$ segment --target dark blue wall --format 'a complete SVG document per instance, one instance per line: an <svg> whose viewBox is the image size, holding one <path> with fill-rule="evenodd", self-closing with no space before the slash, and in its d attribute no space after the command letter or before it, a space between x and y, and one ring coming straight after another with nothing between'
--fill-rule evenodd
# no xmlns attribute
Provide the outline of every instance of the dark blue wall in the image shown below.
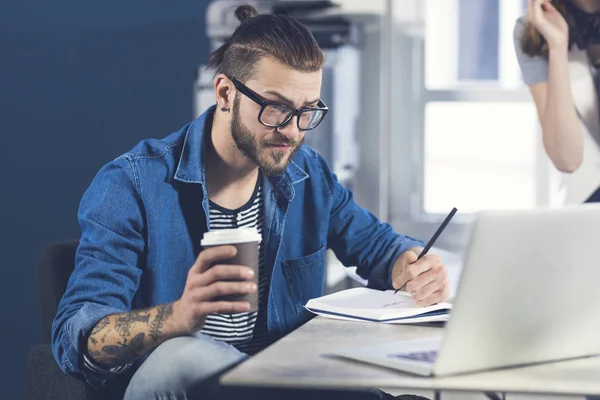
<svg viewBox="0 0 600 400"><path fill-rule="evenodd" d="M38 305L33 269L37 253L46 243L79 235L76 214L79 199L96 172L102 165L144 138L165 136L193 118L192 88L197 66L207 58L208 44L204 30L204 17L207 0L180 0L172 2L153 0L88 2L79 0L34 1L28 0L0 0L0 160L2 204L0 208L1 256L0 295L0 342L2 358L0 365L0 399L19 399L25 396L25 356L29 346L40 341Z"/></svg>

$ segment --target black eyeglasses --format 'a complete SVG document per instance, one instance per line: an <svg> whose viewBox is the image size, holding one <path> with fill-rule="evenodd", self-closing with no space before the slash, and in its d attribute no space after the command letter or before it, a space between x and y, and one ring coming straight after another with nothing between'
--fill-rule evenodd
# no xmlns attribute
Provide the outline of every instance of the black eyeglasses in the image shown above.
<svg viewBox="0 0 600 400"><path fill-rule="evenodd" d="M230 78L237 90L262 107L258 116L259 122L265 126L272 128L276 128L284 126L295 116L297 116L297 125L299 130L304 131L316 128L322 121L329 109L320 99L316 107L305 107L297 109L287 105L265 99L261 96L236 79Z"/></svg>

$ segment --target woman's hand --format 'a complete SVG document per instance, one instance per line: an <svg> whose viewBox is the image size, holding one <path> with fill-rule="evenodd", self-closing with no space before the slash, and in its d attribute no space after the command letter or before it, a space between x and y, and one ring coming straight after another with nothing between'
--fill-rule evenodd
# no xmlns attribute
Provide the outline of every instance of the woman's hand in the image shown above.
<svg viewBox="0 0 600 400"><path fill-rule="evenodd" d="M569 28L567 22L558 10L551 4L550 0L528 0L528 9L526 15L527 21L531 22L536 29L540 32L548 43L549 49L556 48L567 48L569 40Z"/></svg>

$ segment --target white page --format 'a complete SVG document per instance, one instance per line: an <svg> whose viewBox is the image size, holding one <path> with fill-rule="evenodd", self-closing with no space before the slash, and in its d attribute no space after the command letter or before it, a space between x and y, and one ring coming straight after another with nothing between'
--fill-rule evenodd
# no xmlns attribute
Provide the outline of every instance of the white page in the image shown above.
<svg viewBox="0 0 600 400"><path fill-rule="evenodd" d="M313 311L314 314L327 318L332 319L348 321L357 321L367 323L375 323L398 324L412 324L432 322L444 322L448 321L449 314L438 315L430 316L423 316L409 317L405 319L400 320L388 321L378 322L380 321L362 321L356 318L349 317L345 317L323 313L317 311Z"/></svg>
<svg viewBox="0 0 600 400"><path fill-rule="evenodd" d="M366 318L380 320L395 318L410 317L433 311L445 309L450 309L451 305L447 303L442 303L428 307L423 307L417 304L408 293L402 291L395 294L393 290L387 291L381 291L365 288L356 288L342 291L326 296L310 300L306 305L309 310L324 316L327 312L339 314L338 317L353 318Z"/></svg>
<svg viewBox="0 0 600 400"><path fill-rule="evenodd" d="M374 309L378 310L382 309L401 308L415 308L420 307L408 293L401 291L396 294L392 291L381 291L365 288L355 288L336 293L328 296L321 297L319 301L334 306L352 309Z"/></svg>

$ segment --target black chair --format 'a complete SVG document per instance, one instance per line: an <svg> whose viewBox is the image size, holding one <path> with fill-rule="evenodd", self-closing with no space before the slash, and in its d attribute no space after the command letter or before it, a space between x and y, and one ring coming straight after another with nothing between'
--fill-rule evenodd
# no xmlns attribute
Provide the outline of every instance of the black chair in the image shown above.
<svg viewBox="0 0 600 400"><path fill-rule="evenodd" d="M85 400L108 399L123 399L124 383L117 383L109 389L95 389L81 381L66 374L61 371L52 354L50 346L52 321L57 311L59 303L65 291L70 276L74 268L74 261L78 240L66 240L51 244L42 251L36 264L36 279L38 287L42 326L42 343L31 348L27 358L27 400Z"/></svg>

